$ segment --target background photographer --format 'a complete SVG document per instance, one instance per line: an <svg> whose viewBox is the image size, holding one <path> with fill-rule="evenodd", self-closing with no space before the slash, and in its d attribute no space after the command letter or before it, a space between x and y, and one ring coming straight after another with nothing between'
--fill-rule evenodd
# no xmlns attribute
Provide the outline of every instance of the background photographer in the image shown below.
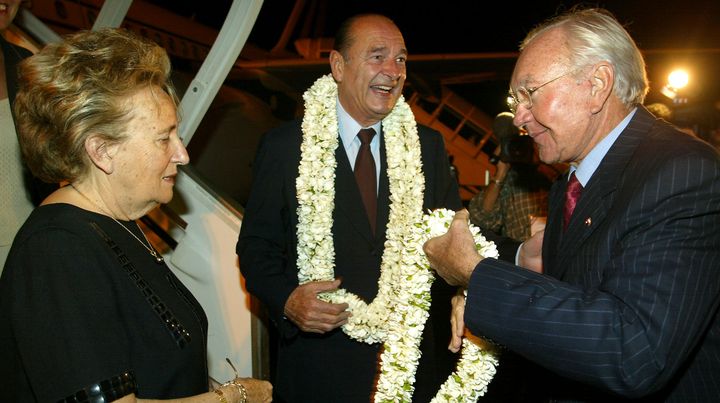
<svg viewBox="0 0 720 403"><path fill-rule="evenodd" d="M502 112L496 116L493 125L493 131L500 144L497 148L491 161L497 164L497 170L487 187L473 197L468 206L472 223L484 230L492 231L500 235L523 241L531 236L531 227L543 228L547 211L547 197L551 182L546 175L538 171L539 164L533 141L529 136L521 135L512 122L514 115L508 112Z"/></svg>

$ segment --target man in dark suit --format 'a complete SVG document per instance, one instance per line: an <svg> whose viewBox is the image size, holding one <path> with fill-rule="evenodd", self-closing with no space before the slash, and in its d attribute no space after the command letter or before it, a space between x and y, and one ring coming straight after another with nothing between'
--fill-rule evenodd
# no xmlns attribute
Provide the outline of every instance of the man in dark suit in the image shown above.
<svg viewBox="0 0 720 403"><path fill-rule="evenodd" d="M388 226L392 216L390 194L393 184L388 175L388 160L394 150L385 147L390 131L383 119L394 114L405 81L407 52L401 33L392 21L380 15L362 15L350 19L340 27L330 59L333 79L319 80L313 88L337 87L337 94L325 102L330 102L328 124L331 140L340 139L334 153L334 204L332 230L335 281L313 281L298 285L298 230L308 231L299 225L298 198L310 196L296 194L303 135L319 136L322 130L315 114L315 104L306 100L305 122L295 121L271 131L263 137L256 156L253 184L245 212L237 250L248 290L264 303L278 332L278 347L274 388L276 401L301 402L367 402L371 400L378 374L380 344L367 344L352 340L340 327L348 321L347 304L334 304L317 299L317 294L342 287L369 302L376 297ZM414 400L428 401L452 370L453 357L446 349L449 333L449 297L454 290L439 278L432 287L433 302L421 346L422 355L416 376ZM456 182L452 179L443 140L440 134L426 127L418 126L419 151L424 181L424 191L421 195L422 209L443 207L457 210L461 206ZM372 220L360 190L356 160L362 146L358 130L372 128L376 133L369 146L376 165L369 176L375 184L376 219ZM314 195L307 204L314 208L324 201ZM410 114L408 123L415 127L414 118ZM412 174L403 180L415 180Z"/></svg>
<svg viewBox="0 0 720 403"><path fill-rule="evenodd" d="M467 212L457 214L447 234L426 242L425 249L433 266L449 283L468 286L463 319L470 331L490 338L549 370L552 375L543 379L542 388L555 401L620 401L624 400L701 402L716 401L720 395L720 230L720 165L717 152L705 143L683 133L653 116L641 105L647 89L644 60L635 44L619 23L603 9L577 10L544 23L525 38L511 81L511 107L516 113L514 124L525 127L538 145L543 162L570 162L571 173L552 187L548 221L544 236L532 238L519 248L520 264L545 274L477 256L466 228Z"/></svg>

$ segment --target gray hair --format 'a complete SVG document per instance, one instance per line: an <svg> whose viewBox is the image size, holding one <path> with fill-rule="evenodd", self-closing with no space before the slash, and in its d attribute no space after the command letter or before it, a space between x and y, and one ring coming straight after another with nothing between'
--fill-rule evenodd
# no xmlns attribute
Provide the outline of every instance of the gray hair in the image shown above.
<svg viewBox="0 0 720 403"><path fill-rule="evenodd" d="M81 31L66 37L63 41L50 44L33 56L26 59L20 64L18 73L19 91L14 105L22 154L27 165L35 176L47 182L73 181L87 173L91 167L83 143L91 134L97 134L110 144L124 141L127 136L126 126L132 117L130 113L133 107L125 101L142 89L159 87L171 97L174 104L178 103L170 78L171 65L166 51L154 42L140 37L124 29L107 28L97 31Z"/></svg>
<svg viewBox="0 0 720 403"><path fill-rule="evenodd" d="M644 59L639 49L627 31L608 10L598 8L582 9L573 8L567 13L551 18L532 30L522 42L520 46L521 51L536 37L547 30L558 27L566 31L571 60L577 68L591 65L600 61L607 61L614 67L615 73L614 91L617 97L628 107L642 104L648 91L648 82Z"/></svg>

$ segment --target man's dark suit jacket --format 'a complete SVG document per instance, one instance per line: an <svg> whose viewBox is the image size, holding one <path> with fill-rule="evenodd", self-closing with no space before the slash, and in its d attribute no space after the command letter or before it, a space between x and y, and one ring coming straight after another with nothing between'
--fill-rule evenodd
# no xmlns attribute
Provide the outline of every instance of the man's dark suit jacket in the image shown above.
<svg viewBox="0 0 720 403"><path fill-rule="evenodd" d="M544 276L492 259L485 259L478 264L471 278L465 314L466 323L472 331L491 338L555 373L556 384L546 383L542 387L559 400L621 401L619 395L629 398L645 397L649 401L710 402L720 398L720 322L718 312L720 301L720 164L716 151L707 144L677 130L639 107L635 115L604 158L582 193L566 232L562 231L562 213L567 179L558 180L551 191L549 216L543 246Z"/></svg>
<svg viewBox="0 0 720 403"><path fill-rule="evenodd" d="M277 401L302 402L369 402L378 371L379 345L369 345L352 340L339 329L324 335L304 333L282 316L287 297L297 286L297 202L295 181L298 175L301 138L300 121L296 121L267 133L261 141L254 165L254 180L244 216L237 249L247 288L267 306L271 320L276 324L280 332L274 391ZM383 232L373 237L347 155L341 143L336 151L337 159L334 220L335 275L343 280L341 286L369 302L376 296L385 239L384 231L389 217L389 186L384 142L381 138L381 170L378 195L377 228ZM439 278L433 286L433 300L430 318L427 322L421 347L423 354L417 374L415 401L427 401L452 370L452 356L446 349L450 334L449 321L449 301L453 290ZM425 179L424 209L444 207L456 210L461 207L457 185L450 175L449 163L441 134L426 127L418 126Z"/></svg>

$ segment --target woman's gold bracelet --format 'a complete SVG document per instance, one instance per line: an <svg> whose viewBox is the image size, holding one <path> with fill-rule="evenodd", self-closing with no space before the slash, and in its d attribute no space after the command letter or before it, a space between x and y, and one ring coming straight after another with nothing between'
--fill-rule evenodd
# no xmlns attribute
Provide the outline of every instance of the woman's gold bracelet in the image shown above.
<svg viewBox="0 0 720 403"><path fill-rule="evenodd" d="M231 381L226 382L222 385L223 387L228 386L233 386L238 389L237 390L240 395L240 398L239 403L246 403L247 401L247 390L244 385L243 385L239 382L237 378L236 378Z"/></svg>
<svg viewBox="0 0 720 403"><path fill-rule="evenodd" d="M223 393L220 389L216 389L212 391L217 395L217 397L220 402L221 403L228 403L228 402Z"/></svg>
<svg viewBox="0 0 720 403"><path fill-rule="evenodd" d="M221 387L230 386L234 386L237 390L240 395L239 403L246 403L248 395L247 394L247 390L244 385L241 384L238 380L239 376L235 367L232 363L229 358L226 358L226 361L232 369L235 374L235 378L221 385ZM221 398L221 403L227 403L222 396ZM222 395L222 392L219 394Z"/></svg>

